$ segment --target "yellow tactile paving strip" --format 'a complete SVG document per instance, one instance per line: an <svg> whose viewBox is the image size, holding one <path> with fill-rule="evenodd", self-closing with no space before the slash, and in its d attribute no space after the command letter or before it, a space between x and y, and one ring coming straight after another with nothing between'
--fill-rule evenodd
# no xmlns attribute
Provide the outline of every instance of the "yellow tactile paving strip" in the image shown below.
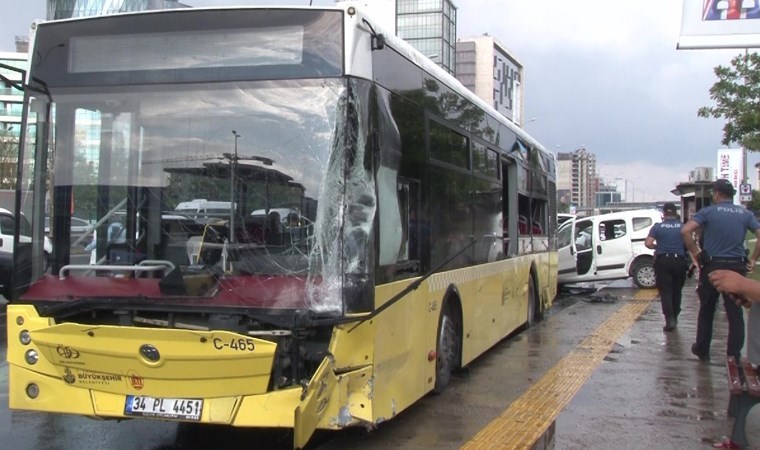
<svg viewBox="0 0 760 450"><path fill-rule="evenodd" d="M491 449L529 449L540 439L561 412L607 355L621 335L627 331L657 296L657 290L638 290L632 301L628 301L571 352L562 359L496 418L462 446L460 450Z"/></svg>

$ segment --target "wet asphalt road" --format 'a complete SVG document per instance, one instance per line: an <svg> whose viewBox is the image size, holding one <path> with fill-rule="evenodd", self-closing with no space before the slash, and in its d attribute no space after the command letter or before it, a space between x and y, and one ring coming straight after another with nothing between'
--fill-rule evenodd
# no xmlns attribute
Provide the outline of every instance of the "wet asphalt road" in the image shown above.
<svg viewBox="0 0 760 450"><path fill-rule="evenodd" d="M668 335L663 334L658 301L654 301L557 418L555 444L560 449L629 448L708 448L730 431L725 418L726 382L722 363L700 364L688 351L694 331L696 309L694 295L684 299L686 305L678 331ZM636 291L622 281L622 289L604 289L609 301L589 302L587 293L560 296L543 322L500 343L455 377L445 393L427 397L373 431L360 428L331 432L318 432L310 444L309 450L374 449L457 449L487 424L620 307L620 298L631 298ZM11 411L7 407L7 378L5 316L0 317L2 349L0 368L0 447L17 450L90 449L260 449L275 450L292 448L292 432L280 430L249 430L224 427L203 427L150 420L102 421L72 416ZM720 326L721 314L717 314L714 351L717 356L725 340L725 327Z"/></svg>

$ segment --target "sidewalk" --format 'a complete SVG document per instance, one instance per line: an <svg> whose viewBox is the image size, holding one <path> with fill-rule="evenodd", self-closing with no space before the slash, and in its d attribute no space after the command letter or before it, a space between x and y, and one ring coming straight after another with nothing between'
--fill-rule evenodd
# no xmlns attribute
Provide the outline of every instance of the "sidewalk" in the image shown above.
<svg viewBox="0 0 760 450"><path fill-rule="evenodd" d="M556 449L592 449L611 448L644 449L659 448L686 449L713 448L713 444L723 441L731 434L732 424L726 413L729 397L725 363L727 323L721 301L715 320L710 363L701 362L691 353L690 348L696 335L696 322L699 302L695 291L696 281L689 280L683 291L682 313L676 330L667 334L661 330L664 322L658 299L654 301L624 337L559 416L556 425ZM747 420L747 436L753 449L760 447L760 408L754 408ZM614 296L616 289L608 289Z"/></svg>

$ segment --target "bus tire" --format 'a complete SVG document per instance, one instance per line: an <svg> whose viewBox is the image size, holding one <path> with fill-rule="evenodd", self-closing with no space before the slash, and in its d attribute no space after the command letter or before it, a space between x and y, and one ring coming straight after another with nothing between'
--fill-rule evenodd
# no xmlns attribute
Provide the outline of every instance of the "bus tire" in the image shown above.
<svg viewBox="0 0 760 450"><path fill-rule="evenodd" d="M436 360L436 375L433 393L438 394L442 393L450 383L451 377L453 372L458 365L457 359L459 354L459 333L457 323L450 304L447 301L444 305L439 321L437 337Z"/></svg>
<svg viewBox="0 0 760 450"><path fill-rule="evenodd" d="M537 294L533 276L531 273L528 280L528 308L526 324L526 328L529 328L535 324L540 319L541 315L538 296Z"/></svg>

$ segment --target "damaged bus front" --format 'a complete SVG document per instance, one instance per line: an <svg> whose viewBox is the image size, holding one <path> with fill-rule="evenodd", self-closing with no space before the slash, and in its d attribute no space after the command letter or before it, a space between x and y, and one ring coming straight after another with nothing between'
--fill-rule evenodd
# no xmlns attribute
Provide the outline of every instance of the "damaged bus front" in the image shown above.
<svg viewBox="0 0 760 450"><path fill-rule="evenodd" d="M118 418L142 416L241 426L295 427L297 447L305 444L315 427L340 427L372 418L358 406L339 407L336 399L367 394L371 361L361 343L343 349L342 367L335 367L334 353L347 331L344 324L371 312L374 306L373 241L376 201L372 162L367 152L369 83L343 76L343 10L242 10L148 13L43 23L37 27L30 67L18 206L32 221L32 243L18 244L8 317L11 408ZM177 204L203 198L228 208L206 217L183 215ZM44 268L42 242L44 217L48 216L55 250L50 269ZM69 233L72 216L87 218L93 225L83 236ZM360 337L368 323L353 331Z"/></svg>

